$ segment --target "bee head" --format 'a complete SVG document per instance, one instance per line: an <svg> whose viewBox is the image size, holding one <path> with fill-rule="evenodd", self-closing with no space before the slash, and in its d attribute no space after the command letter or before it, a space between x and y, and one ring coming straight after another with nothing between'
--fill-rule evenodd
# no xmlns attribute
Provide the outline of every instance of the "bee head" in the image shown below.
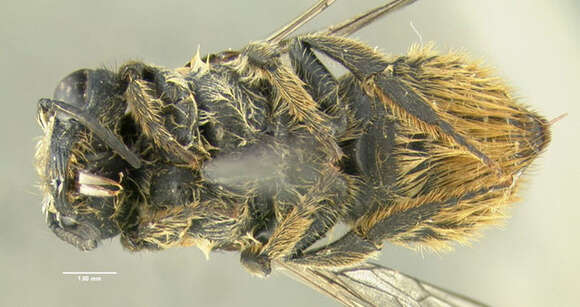
<svg viewBox="0 0 580 307"><path fill-rule="evenodd" d="M124 86L115 73L103 69L95 70L82 69L74 72L63 79L56 88L53 99L41 98L38 103L38 120L45 134L39 142L36 155L36 163L44 196L42 207L48 225L58 237L82 250L89 250L95 248L101 239L113 237L119 233L119 226L115 219L119 203L123 197L123 188L121 184L125 170L141 167L140 160L125 144L128 118L125 114L127 106L123 98Z"/></svg>

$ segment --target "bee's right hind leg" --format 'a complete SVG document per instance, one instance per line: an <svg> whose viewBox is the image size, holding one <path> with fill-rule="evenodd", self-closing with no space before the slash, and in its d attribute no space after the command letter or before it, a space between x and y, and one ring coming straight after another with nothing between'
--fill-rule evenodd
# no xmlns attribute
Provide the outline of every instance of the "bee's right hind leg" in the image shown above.
<svg viewBox="0 0 580 307"><path fill-rule="evenodd" d="M368 94L376 96L401 115L401 119L409 121L414 125L422 127L427 131L444 137L464 148L485 164L495 169L495 163L462 135L455 130L453 126L443 119L431 105L411 87L403 82L397 74L398 61L390 61L381 54L369 47L353 40L341 37L318 35L307 35L297 38L302 42L323 53L347 68L359 81Z"/></svg>

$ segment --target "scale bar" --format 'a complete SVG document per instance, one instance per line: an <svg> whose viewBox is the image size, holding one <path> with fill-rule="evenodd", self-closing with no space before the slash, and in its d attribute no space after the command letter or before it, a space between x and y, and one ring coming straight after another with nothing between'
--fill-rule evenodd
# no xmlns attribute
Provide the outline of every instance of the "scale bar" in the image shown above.
<svg viewBox="0 0 580 307"><path fill-rule="evenodd" d="M119 273L115 272L62 272L63 275L116 275Z"/></svg>

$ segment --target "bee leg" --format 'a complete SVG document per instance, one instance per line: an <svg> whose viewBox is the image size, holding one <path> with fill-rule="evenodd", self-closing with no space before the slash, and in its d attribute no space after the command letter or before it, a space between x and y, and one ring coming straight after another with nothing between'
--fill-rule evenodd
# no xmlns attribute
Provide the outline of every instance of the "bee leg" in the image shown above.
<svg viewBox="0 0 580 307"><path fill-rule="evenodd" d="M397 74L397 61L389 62L384 56L367 46L350 39L332 36L308 35L297 38L302 42L325 54L345 67L361 82L367 93L378 97L397 112L402 113L402 118L412 121L414 125L423 126L426 130L449 139L467 150L485 164L499 171L499 169L492 160L453 128L448 122L441 118L435 109L431 106L426 98L421 96L412 88L401 81Z"/></svg>
<svg viewBox="0 0 580 307"><path fill-rule="evenodd" d="M302 252L308 247L325 235L328 230L336 223L337 215L328 208L316 210L314 206L301 204L294 209L278 226L266 244L262 246L251 246L242 251L241 256L241 263L250 272L261 277L265 277L271 273L271 260L273 259L301 257Z"/></svg>
<svg viewBox="0 0 580 307"><path fill-rule="evenodd" d="M290 258L285 260L298 264L311 267L331 267L350 266L364 261L369 258L374 256L379 253L382 247L382 243L375 243L360 236L354 232L350 231L337 240L329 244L316 249L310 250L304 253L299 257Z"/></svg>
<svg viewBox="0 0 580 307"><path fill-rule="evenodd" d="M495 185L487 186L465 193L459 196L435 194L419 197L415 199L398 201L387 207L382 208L363 217L357 221L356 230L360 235L374 242L381 242L386 239L391 242L405 245L419 243L436 248L440 248L450 241L463 241L474 234L479 226L492 223L502 218L501 208L514 201L513 193L517 177L512 178Z"/></svg>
<svg viewBox="0 0 580 307"><path fill-rule="evenodd" d="M304 87L304 82L292 71L287 66L282 64L279 58L280 54L276 47L262 43L254 43L249 45L242 50L240 60L232 65L240 74L246 76L252 83L252 78L269 83L272 89L271 103L275 117L290 115L293 127L288 127L299 133L305 133L313 137L316 141L316 145L329 160L338 161L342 154L341 150L335 140L332 129L329 124L329 116L325 113L320 111L317 103Z"/></svg>
<svg viewBox="0 0 580 307"><path fill-rule="evenodd" d="M416 207L389 215L393 210L393 206L386 206L382 209L361 218L352 230L339 239L329 244L307 252L301 256L287 260L297 264L312 267L326 267L349 266L355 265L377 254L381 249L384 240L402 244L417 243L429 243L440 242L451 239L443 235L451 233L450 230L438 232L432 222L443 210L457 206L459 198L453 198L443 201L432 201L427 203L417 202Z"/></svg>
<svg viewBox="0 0 580 307"><path fill-rule="evenodd" d="M422 244L434 247L440 247L451 241L466 237L473 233L475 225L481 225L492 222L501 217L500 213L492 216L491 212L505 205L512 193L515 179L466 193L460 196L451 196L442 199L440 194L428 195L415 199L398 201L378 209L362 217L357 221L352 230L339 239L329 244L316 249L305 252L299 257L291 258L286 260L302 265L323 267L348 266L356 264L365 260L380 251L384 240L404 245L415 244Z"/></svg>
<svg viewBox="0 0 580 307"><path fill-rule="evenodd" d="M241 252L241 263L252 274L264 277L271 273L271 260L281 258L291 254L293 248L306 234L306 230L310 228L313 222L312 217L316 209L304 199L304 201L294 207L279 223L272 234L267 243L261 246L257 245L252 245ZM309 199L308 194L304 197Z"/></svg>
<svg viewBox="0 0 580 307"><path fill-rule="evenodd" d="M200 157L208 154L193 143L200 139L193 130L197 130L197 107L192 92L188 89L186 81L173 72L141 63L131 63L121 67L120 74L128 83L124 94L132 115L143 131L147 135L174 160L187 163L196 166Z"/></svg>
<svg viewBox="0 0 580 307"><path fill-rule="evenodd" d="M335 136L339 136L343 135L347 128L346 106L342 100L338 97L338 82L313 52L308 44L304 43L297 39L293 39L289 47L289 56L291 63L300 79L306 83L308 91L314 100L319 103L319 108L331 117L330 120Z"/></svg>
<svg viewBox="0 0 580 307"><path fill-rule="evenodd" d="M291 258L300 257L304 250L324 236L328 231L347 210L348 201L346 178L330 166L328 170L323 172L318 180L305 195L300 198L296 205L287 204L291 209L279 223L266 243L258 248L251 246L242 252L241 259L242 264L252 273L262 276L266 276L271 272L270 263L272 259ZM284 197L279 197L279 202L291 202L290 198L284 201ZM279 204L280 208L285 205Z"/></svg>
<svg viewBox="0 0 580 307"><path fill-rule="evenodd" d="M348 178L348 176L330 166L326 170L322 172L323 177L320 182L320 189L312 191L311 198L313 199L315 210L310 217L313 221L300 240L294 246L288 258L300 257L307 248L325 236L330 229L335 226L339 219L343 217L351 210L350 206L354 201L349 192L353 190L353 181Z"/></svg>
<svg viewBox="0 0 580 307"><path fill-rule="evenodd" d="M310 46L310 47L323 53L347 68L350 72L354 74L357 79L364 81L368 79L372 76L384 72L391 63L384 56L368 46L347 38L332 36L308 35L297 38L301 42Z"/></svg>
<svg viewBox="0 0 580 307"><path fill-rule="evenodd" d="M135 225L130 228L130 230L122 232L121 237L121 242L124 247L132 251L137 251L145 249L150 250L161 250L177 246L188 245L190 237L188 235L193 220L197 218L193 205L189 205L161 209L145 206L139 208L138 218Z"/></svg>

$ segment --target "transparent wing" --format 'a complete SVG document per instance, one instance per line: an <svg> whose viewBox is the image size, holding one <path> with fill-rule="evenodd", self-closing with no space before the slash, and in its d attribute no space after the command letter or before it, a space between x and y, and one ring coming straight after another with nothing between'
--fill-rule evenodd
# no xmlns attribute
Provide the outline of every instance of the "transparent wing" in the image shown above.
<svg viewBox="0 0 580 307"><path fill-rule="evenodd" d="M338 269L320 269L308 268L287 262L277 262L277 266L293 277L327 295L347 306L460 306L486 306L486 305L452 292L440 288L401 273L395 270L372 263L363 263L355 267Z"/></svg>
<svg viewBox="0 0 580 307"><path fill-rule="evenodd" d="M410 4L418 0L394 0L337 24L333 25L322 31L318 34L348 36L370 24L376 20ZM303 25L321 13L334 3L337 0L318 0L313 6L269 36L266 40L271 43L285 45L283 41L290 37L293 33Z"/></svg>
<svg viewBox="0 0 580 307"><path fill-rule="evenodd" d="M268 37L266 40L271 43L278 43L282 40L286 38L299 28L310 20L318 15L335 2L335 0L320 0L306 11L288 23Z"/></svg>
<svg viewBox="0 0 580 307"><path fill-rule="evenodd" d="M417 1L418 0L395 0L365 12L355 17L335 25L333 25L322 31L318 34L330 35L348 36L361 29L382 17Z"/></svg>

